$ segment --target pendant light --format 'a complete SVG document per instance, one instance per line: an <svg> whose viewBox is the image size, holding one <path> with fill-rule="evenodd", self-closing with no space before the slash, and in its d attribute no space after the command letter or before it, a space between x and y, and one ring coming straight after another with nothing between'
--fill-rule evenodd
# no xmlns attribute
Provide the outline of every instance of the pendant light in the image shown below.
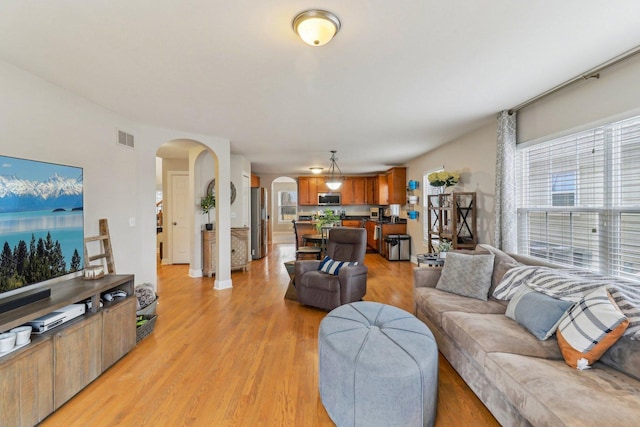
<svg viewBox="0 0 640 427"><path fill-rule="evenodd" d="M342 178L342 174L340 169L336 161L338 160L335 156L336 150L331 150L332 155L330 159L331 163L330 168L329 166L330 178L325 182L328 188L333 191L337 190L341 187L343 179ZM339 173L337 177L335 171L335 170L337 168Z"/></svg>
<svg viewBox="0 0 640 427"><path fill-rule="evenodd" d="M322 10L313 9L302 12L295 17L292 24L295 32L304 42L312 46L321 46L331 41L340 29L341 25L340 21L337 16L330 12Z"/></svg>

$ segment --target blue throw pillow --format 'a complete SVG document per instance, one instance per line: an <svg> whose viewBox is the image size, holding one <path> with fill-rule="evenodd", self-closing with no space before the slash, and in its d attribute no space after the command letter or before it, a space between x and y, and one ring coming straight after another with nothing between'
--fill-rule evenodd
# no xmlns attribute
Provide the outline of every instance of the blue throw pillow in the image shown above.
<svg viewBox="0 0 640 427"><path fill-rule="evenodd" d="M319 267L319 270L325 273L336 275L338 275L340 269L344 266L354 266L358 264L357 262L338 261L334 260L327 256L325 256Z"/></svg>
<svg viewBox="0 0 640 427"><path fill-rule="evenodd" d="M514 320L528 330L540 340L546 340L555 333L562 316L573 304L572 302L557 299L535 291L526 285L523 285L509 302L505 315Z"/></svg>

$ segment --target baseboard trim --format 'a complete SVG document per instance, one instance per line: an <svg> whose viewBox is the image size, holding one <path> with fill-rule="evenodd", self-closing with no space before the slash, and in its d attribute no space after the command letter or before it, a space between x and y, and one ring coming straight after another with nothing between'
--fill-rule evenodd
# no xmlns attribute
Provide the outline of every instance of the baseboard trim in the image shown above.
<svg viewBox="0 0 640 427"><path fill-rule="evenodd" d="M232 288L232 281L231 279L221 280L216 279L214 283L214 289L217 290L222 290Z"/></svg>
<svg viewBox="0 0 640 427"><path fill-rule="evenodd" d="M203 277L202 270L200 269L189 269L189 277L195 278L199 278Z"/></svg>

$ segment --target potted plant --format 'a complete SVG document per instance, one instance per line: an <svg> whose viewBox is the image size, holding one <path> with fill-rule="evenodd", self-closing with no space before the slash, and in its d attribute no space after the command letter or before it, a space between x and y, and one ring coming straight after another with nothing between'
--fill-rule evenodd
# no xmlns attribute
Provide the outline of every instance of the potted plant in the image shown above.
<svg viewBox="0 0 640 427"><path fill-rule="evenodd" d="M440 172L434 172L428 175L427 179L428 179L430 185L436 187L440 187L440 191L443 192L447 188L453 186L457 184L460 178L459 174L455 172L442 171Z"/></svg>
<svg viewBox="0 0 640 427"><path fill-rule="evenodd" d="M211 194L207 194L206 196L201 199L201 208L203 214L207 214L208 222L205 224L206 230L213 230L213 225L210 218L210 210L216 206L216 202L215 195Z"/></svg>
<svg viewBox="0 0 640 427"><path fill-rule="evenodd" d="M439 258L445 258L447 254L447 252L451 250L452 248L452 243L449 241L444 239L439 242L438 247Z"/></svg>
<svg viewBox="0 0 640 427"><path fill-rule="evenodd" d="M313 218L316 223L315 223L318 233L320 233L323 227L327 226L331 226L340 221L341 219L339 215L335 214L333 210L329 209L325 209L323 215L314 215Z"/></svg>

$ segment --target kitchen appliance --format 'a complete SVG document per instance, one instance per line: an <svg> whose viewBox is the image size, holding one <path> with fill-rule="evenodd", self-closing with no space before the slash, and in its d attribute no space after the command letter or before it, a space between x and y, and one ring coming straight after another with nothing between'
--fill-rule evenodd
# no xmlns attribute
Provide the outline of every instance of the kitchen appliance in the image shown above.
<svg viewBox="0 0 640 427"><path fill-rule="evenodd" d="M266 209L267 203L267 194L265 188L251 188L251 251L252 259L259 259L265 257L267 254L267 243L268 239L267 230L268 230Z"/></svg>
<svg viewBox="0 0 640 427"><path fill-rule="evenodd" d="M340 205L341 203L341 194L339 193L318 193L318 203L316 203L320 206L333 205Z"/></svg>
<svg viewBox="0 0 640 427"><path fill-rule="evenodd" d="M387 245L386 256L389 261L409 261L411 256L411 236L406 234L390 234L385 237L385 244Z"/></svg>
<svg viewBox="0 0 640 427"><path fill-rule="evenodd" d="M383 212L383 208L376 207L372 207L371 209L370 207L370 219L378 221L382 219Z"/></svg>
<svg viewBox="0 0 640 427"><path fill-rule="evenodd" d="M400 213L400 205L398 204L390 204L389 207L390 214L388 216L392 217L391 218L391 222L393 223L397 223Z"/></svg>

